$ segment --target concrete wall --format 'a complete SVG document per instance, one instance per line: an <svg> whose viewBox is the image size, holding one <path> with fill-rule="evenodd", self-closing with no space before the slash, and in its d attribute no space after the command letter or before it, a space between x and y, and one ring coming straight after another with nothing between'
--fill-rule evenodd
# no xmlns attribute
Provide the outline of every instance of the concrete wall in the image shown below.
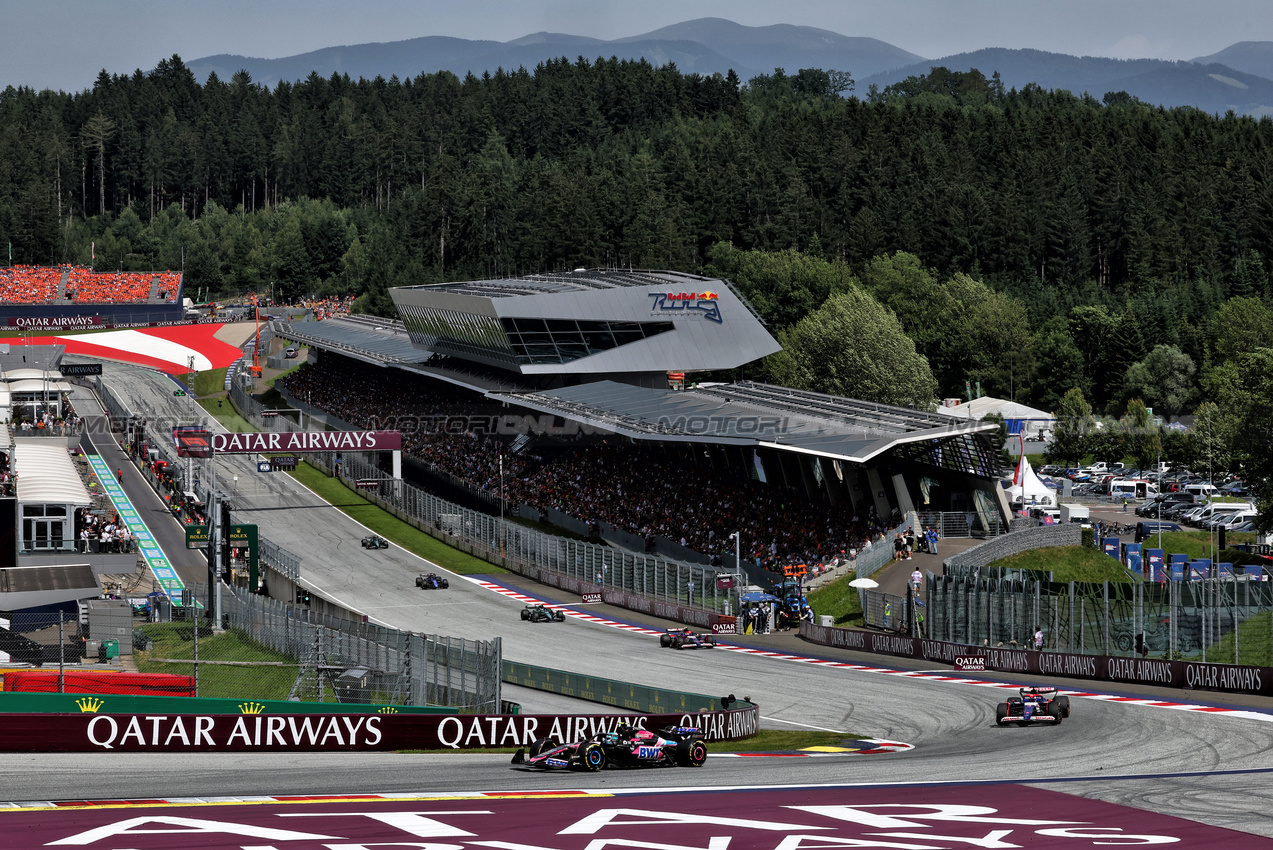
<svg viewBox="0 0 1273 850"><path fill-rule="evenodd" d="M1082 542L1082 530L1080 524L1057 524L1049 526L1037 526L997 537L945 559L943 563L947 570L954 566L971 567L981 567L1005 557L1038 548L1077 546Z"/></svg>

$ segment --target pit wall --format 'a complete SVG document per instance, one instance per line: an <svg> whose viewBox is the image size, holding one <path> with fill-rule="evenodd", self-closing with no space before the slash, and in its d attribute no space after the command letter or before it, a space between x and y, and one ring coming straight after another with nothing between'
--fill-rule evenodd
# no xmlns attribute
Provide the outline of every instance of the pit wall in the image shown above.
<svg viewBox="0 0 1273 850"><path fill-rule="evenodd" d="M993 671L1225 692L1273 696L1273 668L1256 666L1059 653L1014 648L984 647L894 635L858 629L828 627L801 623L800 636L809 642L826 646L954 665L957 658L974 657L984 659L984 670Z"/></svg>
<svg viewBox="0 0 1273 850"><path fill-rule="evenodd" d="M748 705L743 708L717 711L626 715L551 714L545 715L433 715L398 713L354 714L143 714L139 713L5 714L0 752L64 752L131 751L177 753L226 751L253 752L452 750L528 747L536 738L551 737L563 742L576 741L625 723L654 731L666 726L693 726L703 730L708 741L737 740L755 735L758 729L758 706Z"/></svg>

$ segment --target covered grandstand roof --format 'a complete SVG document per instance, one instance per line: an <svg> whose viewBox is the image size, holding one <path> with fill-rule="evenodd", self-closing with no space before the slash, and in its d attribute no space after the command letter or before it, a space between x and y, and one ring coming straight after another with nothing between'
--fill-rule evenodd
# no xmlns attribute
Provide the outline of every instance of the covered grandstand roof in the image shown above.
<svg viewBox="0 0 1273 850"><path fill-rule="evenodd" d="M560 416L636 439L750 445L818 455L856 463L864 462L900 444L934 440L992 430L994 426L978 422L960 422L936 414L750 382L710 386L684 391L643 388L607 380L547 392L527 393L488 393L490 398Z"/></svg>
<svg viewBox="0 0 1273 850"><path fill-rule="evenodd" d="M372 316L351 316L328 319L320 322L273 322L272 327L276 335L301 343L335 351L360 360L378 365L404 365L420 363L430 358L430 353L414 347L401 322Z"/></svg>
<svg viewBox="0 0 1273 850"><path fill-rule="evenodd" d="M530 295L585 292L630 287L664 286L668 285L683 286L692 283L701 283L709 279L693 275L667 271L579 269L571 272L528 275L524 277L417 286L410 289L500 298ZM727 286L727 282L719 281Z"/></svg>
<svg viewBox="0 0 1273 850"><path fill-rule="evenodd" d="M46 391L51 392L71 392L75 389L73 384L50 377L47 381L39 378L15 380L9 380L8 388L10 393L37 393Z"/></svg>
<svg viewBox="0 0 1273 850"><path fill-rule="evenodd" d="M17 475L17 497L21 503L59 503L86 506L91 504L91 498L71 460L64 441L41 438L19 438L14 441L14 454L13 467Z"/></svg>

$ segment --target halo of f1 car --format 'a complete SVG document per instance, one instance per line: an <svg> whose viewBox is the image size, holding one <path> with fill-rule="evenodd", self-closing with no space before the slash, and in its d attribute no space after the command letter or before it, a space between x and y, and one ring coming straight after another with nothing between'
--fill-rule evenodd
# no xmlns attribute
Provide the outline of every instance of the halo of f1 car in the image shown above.
<svg viewBox="0 0 1273 850"><path fill-rule="evenodd" d="M417 577L415 581L415 587L423 589L447 589L449 586L449 580L431 572L426 574L422 574Z"/></svg>
<svg viewBox="0 0 1273 850"><path fill-rule="evenodd" d="M998 725L1003 726L1011 724L1030 725L1038 723L1051 724L1059 724L1070 715L1070 702L1068 696L1057 696L1057 689L1050 687L1024 687L1019 689L1019 697L1011 697L1005 702L998 705L996 712L996 721Z"/></svg>
<svg viewBox="0 0 1273 850"><path fill-rule="evenodd" d="M361 546L366 549L385 549L389 548L389 543L383 538L377 535L370 535L361 539Z"/></svg>
<svg viewBox="0 0 1273 850"><path fill-rule="evenodd" d="M600 771L608 765L623 767L656 766L701 766L708 756L702 731L694 727L663 727L655 733L624 724L609 732L601 732L581 741L563 744L550 737L533 740L528 753L519 747L512 759L513 764L546 769Z"/></svg>
<svg viewBox="0 0 1273 850"><path fill-rule="evenodd" d="M708 633L697 633L687 628L667 628L665 634L660 635L660 646L664 648L689 649L713 648L717 645L715 635Z"/></svg>
<svg viewBox="0 0 1273 850"><path fill-rule="evenodd" d="M552 609L541 603L526 606L521 612L521 619L525 621L536 622L564 622L565 618L565 613L559 609Z"/></svg>

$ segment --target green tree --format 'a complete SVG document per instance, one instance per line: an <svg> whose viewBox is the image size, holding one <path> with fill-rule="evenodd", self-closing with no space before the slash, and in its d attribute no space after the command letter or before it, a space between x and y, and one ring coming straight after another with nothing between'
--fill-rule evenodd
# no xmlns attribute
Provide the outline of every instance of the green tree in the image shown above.
<svg viewBox="0 0 1273 850"><path fill-rule="evenodd" d="M790 329L778 334L784 350L766 359L767 368L777 382L787 386L881 403L928 409L933 403L936 384L926 360L916 352L914 344L904 333L895 315L864 292L856 289L834 294L818 309Z"/></svg>
<svg viewBox="0 0 1273 850"><path fill-rule="evenodd" d="M707 274L731 280L767 321L778 331L792 326L822 305L832 294L851 290L858 285L845 263L832 262L792 249L780 252L742 251L727 243L717 243L708 251Z"/></svg>
<svg viewBox="0 0 1273 850"><path fill-rule="evenodd" d="M1132 399L1128 404L1126 412L1118 424L1123 436L1124 456L1131 458L1135 466L1141 469L1151 467L1158 460L1162 453L1162 444L1158 426L1154 424L1153 417L1145 404L1139 399Z"/></svg>
<svg viewBox="0 0 1273 850"><path fill-rule="evenodd" d="M1078 466L1091 451L1091 441L1095 426L1091 405L1086 400L1081 389L1074 387L1065 393L1055 410L1056 422L1053 439L1045 450L1045 459L1050 463Z"/></svg>
<svg viewBox="0 0 1273 850"><path fill-rule="evenodd" d="M1246 482L1256 498L1259 526L1264 532L1273 531L1273 348L1260 348L1241 360L1241 406L1235 411L1234 424L1230 440L1234 452L1241 463Z"/></svg>
<svg viewBox="0 0 1273 850"><path fill-rule="evenodd" d="M1186 407L1194 393L1194 376L1196 368L1192 360L1175 346L1158 345L1142 360L1129 367L1125 375L1123 389L1125 397L1143 400L1146 405L1151 406L1156 414L1163 416L1169 421L1180 414Z"/></svg>

